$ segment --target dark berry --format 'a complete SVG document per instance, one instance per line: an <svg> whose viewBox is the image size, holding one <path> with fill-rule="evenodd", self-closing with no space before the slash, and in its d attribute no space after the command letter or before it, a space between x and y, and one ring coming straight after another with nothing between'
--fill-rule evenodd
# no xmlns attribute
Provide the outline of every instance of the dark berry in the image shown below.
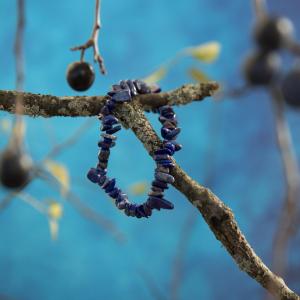
<svg viewBox="0 0 300 300"><path fill-rule="evenodd" d="M282 93L287 104L293 107L295 107L300 108L300 67L297 67L289 72L284 78L282 83L281 90L282 88Z"/></svg>
<svg viewBox="0 0 300 300"><path fill-rule="evenodd" d="M68 66L67 73L67 80L69 84L74 90L79 91L85 91L90 88L93 83L95 79L95 75L93 67L88 63L86 62L74 62Z"/></svg>
<svg viewBox="0 0 300 300"><path fill-rule="evenodd" d="M271 83L275 79L278 74L280 70L280 64L281 66L280 57L275 53L263 53L257 52L259 53L253 53L246 58L243 68L245 78L248 83L252 85L267 85Z"/></svg>
<svg viewBox="0 0 300 300"><path fill-rule="evenodd" d="M7 188L16 189L20 188L26 185L29 181L31 177L32 165L31 159L25 153L20 150L17 150L12 148L8 148L1 154L0 161L0 180L1 184Z"/></svg>
<svg viewBox="0 0 300 300"><path fill-rule="evenodd" d="M256 25L254 29L254 38L258 46L268 51L278 49L286 46L288 42L292 39L293 33L293 26L290 20L286 18L280 17L276 17L266 17L260 20Z"/></svg>

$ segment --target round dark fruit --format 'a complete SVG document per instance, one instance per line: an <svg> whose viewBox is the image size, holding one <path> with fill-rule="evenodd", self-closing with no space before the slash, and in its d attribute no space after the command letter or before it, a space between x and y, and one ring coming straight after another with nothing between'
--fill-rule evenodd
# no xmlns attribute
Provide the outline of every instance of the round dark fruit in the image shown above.
<svg viewBox="0 0 300 300"><path fill-rule="evenodd" d="M3 151L0 157L0 181L3 186L7 188L13 189L17 189L22 187L30 180L31 176L32 166L32 162L28 155L21 151L9 147Z"/></svg>
<svg viewBox="0 0 300 300"><path fill-rule="evenodd" d="M268 51L275 50L287 46L288 42L292 40L294 30L292 22L288 19L283 17L266 17L258 21L254 29L254 38L258 46Z"/></svg>
<svg viewBox="0 0 300 300"><path fill-rule="evenodd" d="M89 63L85 62L74 62L68 66L67 73L67 80L69 84L74 90L79 91L85 91L90 88L93 83L95 79L95 73L93 68Z"/></svg>
<svg viewBox="0 0 300 300"><path fill-rule="evenodd" d="M287 104L291 106L296 108L300 108L300 67L297 67L289 72L283 79L281 89L282 89L282 93Z"/></svg>
<svg viewBox="0 0 300 300"><path fill-rule="evenodd" d="M253 53L248 56L245 61L243 66L244 74L246 81L251 85L269 85L277 76L280 70L281 61L279 56L275 53L264 53L256 52L258 53Z"/></svg>

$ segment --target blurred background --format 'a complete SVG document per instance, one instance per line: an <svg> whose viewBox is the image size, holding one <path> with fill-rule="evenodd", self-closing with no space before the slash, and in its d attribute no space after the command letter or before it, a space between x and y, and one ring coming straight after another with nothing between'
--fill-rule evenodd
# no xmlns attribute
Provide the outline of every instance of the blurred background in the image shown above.
<svg viewBox="0 0 300 300"><path fill-rule="evenodd" d="M241 272L202 219L184 197L173 188L167 189L167 196L175 205L175 210L156 213L148 220L128 218L118 211L102 191L86 179L87 170L96 163L99 122L95 117L88 129L81 134L76 143L63 150L54 161L64 165L70 177L71 190L86 205L113 224L126 240L121 242L108 230L83 217L70 201L66 201L59 192L41 180L35 180L26 189L26 193L38 200L53 199L63 205L63 216L59 222L59 234L57 240L50 239L48 218L16 197L6 209L0 210L0 299L32 300L71 299L177 299L262 299L266 293L257 283ZM232 209L244 234L259 256L270 266L272 258L272 244L285 194L285 185L280 157L276 142L275 123L269 94L263 89L255 89L244 96L234 99L226 97L217 103L211 99L176 108L182 130L179 140L185 148L174 157L185 171L196 180L207 185ZM170 90L193 80L186 74L190 67L198 67L210 78L218 81L228 89L244 85L240 67L244 57L254 46L251 36L254 14L251 1L194 0L184 1L159 0L147 1L134 0L122 1L104 1L101 8L102 28L100 35L100 48L109 74L101 77L97 68L96 82L86 95L104 95L111 85L121 79L145 77L184 48L214 40L222 44L221 56L212 64L200 64L189 58L183 59L160 83L163 90ZM93 24L94 1L47 1L27 0L26 6L25 56L26 66L25 92L59 95L77 95L67 84L65 75L68 64L79 59L79 53L69 51L70 47L86 42ZM123 130L118 135L118 145L112 150L109 172L129 194L132 200L139 202L144 200L153 176L154 163L131 131ZM35 162L41 160L55 144L63 142L87 121L83 118L26 118L26 148ZM0 0L0 90L15 90L15 63L12 49L15 37L16 11L15 1ZM286 281L291 288L300 293L300 234L291 239L288 256L289 263ZM294 23L297 36L300 40L299 0L269 0L268 7L272 13L288 16ZM300 143L299 139L300 111L288 109L287 114L297 154L300 158ZM1 150L7 143L9 135L6 129L13 117L1 111ZM289 69L293 63L292 57L283 54L284 68ZM157 131L159 127L156 115L147 114ZM171 294L178 274L177 295ZM1 198L6 197L8 191L2 188L0 194ZM92 61L91 50L85 59ZM154 285L161 291L154 295Z"/></svg>

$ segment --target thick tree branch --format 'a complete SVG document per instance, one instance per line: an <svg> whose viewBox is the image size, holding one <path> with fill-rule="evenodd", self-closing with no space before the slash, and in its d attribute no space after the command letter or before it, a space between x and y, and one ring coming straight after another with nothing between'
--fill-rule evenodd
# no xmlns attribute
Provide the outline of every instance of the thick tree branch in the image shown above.
<svg viewBox="0 0 300 300"><path fill-rule="evenodd" d="M94 116L98 115L101 108L105 102L105 96L84 96L64 97L27 93L22 93L24 106L24 114L31 116L53 117L56 116L70 116L74 117L79 116ZM163 93L137 96L134 101L142 104L144 110L149 111L163 105L183 105L195 101L201 100L208 96L211 96L218 88L218 84L214 82L207 83L204 83L192 85L185 85L173 91ZM11 113L15 113L15 101L20 92L0 90L0 109Z"/></svg>
<svg viewBox="0 0 300 300"><path fill-rule="evenodd" d="M300 300L299 296L288 288L282 278L275 275L262 261L256 254L249 244L239 228L232 212L221 200L208 189L200 185L190 177L178 166L174 160L175 166L171 172L175 179L174 187L182 193L199 211L213 232L215 236L223 245L234 260L241 270L245 272L277 298L283 300ZM138 103L120 105L116 110L117 115L125 127L131 128L137 137L143 144L150 155L153 155L154 151L160 148L162 143L144 114Z"/></svg>
<svg viewBox="0 0 300 300"><path fill-rule="evenodd" d="M175 166L171 172L175 179L174 187L180 191L199 211L213 232L215 236L223 245L234 260L241 270L245 272L271 293L279 299L284 300L300 300L300 297L288 288L282 278L273 274L256 254L247 241L239 228L232 212L221 200L208 189L200 185L191 178L178 166L174 159ZM142 143L150 155L153 155L154 151L160 148L162 143L142 111L147 110L166 104L177 105L186 104L194 100L202 99L206 96L212 95L213 91L217 90L217 83L208 83L210 84L188 85L172 92L148 96L140 96L130 103L126 103L117 106L115 111L117 116L125 128L130 128ZM103 97L58 97L28 94L24 95L25 109L25 113L32 116L40 115L45 117L56 116L87 116L96 115L104 101ZM15 92L2 91L0 94L0 108L10 112L14 112L14 104Z"/></svg>

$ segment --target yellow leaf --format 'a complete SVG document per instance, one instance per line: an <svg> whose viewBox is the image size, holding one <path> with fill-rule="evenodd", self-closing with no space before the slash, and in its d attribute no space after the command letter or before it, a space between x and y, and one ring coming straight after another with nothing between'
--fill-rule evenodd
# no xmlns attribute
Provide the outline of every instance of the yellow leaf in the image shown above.
<svg viewBox="0 0 300 300"><path fill-rule="evenodd" d="M131 194L137 196L145 194L145 191L146 193L148 187L148 183L146 182L138 182L133 184L129 187L129 189Z"/></svg>
<svg viewBox="0 0 300 300"><path fill-rule="evenodd" d="M60 203L59 203L55 201L51 201L48 208L48 215L51 219L56 220L60 219L62 216L63 212L63 208Z"/></svg>
<svg viewBox="0 0 300 300"><path fill-rule="evenodd" d="M57 179L61 186L61 194L64 195L69 191L70 184L70 180L69 173L67 169L64 165L57 162L50 160L48 160L44 162L46 169Z"/></svg>
<svg viewBox="0 0 300 300"><path fill-rule="evenodd" d="M49 221L49 225L50 233L52 240L57 240L58 237L59 225L57 221L58 220L51 219L50 217Z"/></svg>
<svg viewBox="0 0 300 300"><path fill-rule="evenodd" d="M220 53L221 47L220 43L213 41L214 42L209 42L198 46L189 48L187 49L187 53L197 59L203 62L210 63L216 60L218 57Z"/></svg>
<svg viewBox="0 0 300 300"><path fill-rule="evenodd" d="M190 77L199 82L204 82L209 81L209 78L201 71L197 69L193 68L188 71L188 72L190 76Z"/></svg>
<svg viewBox="0 0 300 300"><path fill-rule="evenodd" d="M5 133L9 133L11 131L12 127L12 123L10 119L4 118L5 119L1 119L0 124L0 130Z"/></svg>
<svg viewBox="0 0 300 300"><path fill-rule="evenodd" d="M158 82L163 79L166 75L167 73L167 69L166 67L162 67L160 68L142 80L145 82L149 84L153 84Z"/></svg>

